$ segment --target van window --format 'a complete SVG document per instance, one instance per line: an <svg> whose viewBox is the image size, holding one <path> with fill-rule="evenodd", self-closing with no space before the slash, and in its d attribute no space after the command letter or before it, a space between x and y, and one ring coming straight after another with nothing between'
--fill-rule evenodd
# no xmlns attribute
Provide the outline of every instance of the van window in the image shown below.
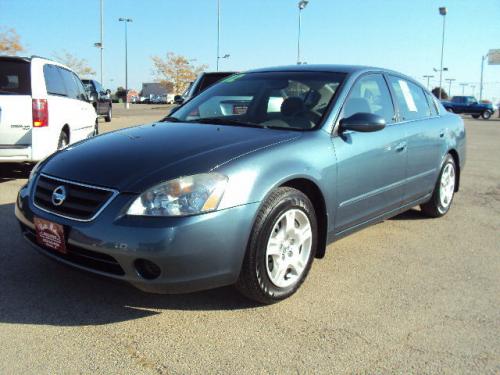
<svg viewBox="0 0 500 375"><path fill-rule="evenodd" d="M405 121L416 120L429 117L431 112L428 102L423 89L417 85L399 77L391 76L389 78L393 91L394 91L399 108L401 120Z"/></svg>
<svg viewBox="0 0 500 375"><path fill-rule="evenodd" d="M46 64L43 69L45 81L47 92L49 94L63 96L67 95L63 79L59 71L59 68L54 65Z"/></svg>
<svg viewBox="0 0 500 375"><path fill-rule="evenodd" d="M72 73L71 73L77 89L78 90L77 99L86 101L88 100L87 93L83 84L76 74Z"/></svg>
<svg viewBox="0 0 500 375"><path fill-rule="evenodd" d="M29 62L18 60L7 60L0 59L0 95L10 94L25 95L31 95L30 70L30 66Z"/></svg>
<svg viewBox="0 0 500 375"><path fill-rule="evenodd" d="M68 97L74 99L79 99L80 91L73 77L73 73L63 68L58 68L63 78L64 83Z"/></svg>

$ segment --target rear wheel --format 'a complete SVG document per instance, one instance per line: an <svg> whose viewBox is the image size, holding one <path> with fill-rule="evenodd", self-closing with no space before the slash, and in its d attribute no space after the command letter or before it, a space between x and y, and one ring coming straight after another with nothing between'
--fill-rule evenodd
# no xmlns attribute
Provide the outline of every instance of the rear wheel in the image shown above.
<svg viewBox="0 0 500 375"><path fill-rule="evenodd" d="M111 122L112 116L112 109L111 105L110 105L106 114L105 117L104 116L106 122Z"/></svg>
<svg viewBox="0 0 500 375"><path fill-rule="evenodd" d="M477 119L481 116L478 114L475 114L471 115L474 119Z"/></svg>
<svg viewBox="0 0 500 375"><path fill-rule="evenodd" d="M317 244L317 223L313 206L309 199L301 192L293 188L283 187L275 190L260 209L252 231L241 273L236 285L240 292L249 298L264 304L275 303L288 297L296 292L305 279L311 267Z"/></svg>
<svg viewBox="0 0 500 375"><path fill-rule="evenodd" d="M446 108L447 111L453 113L454 113L454 110L450 107L451 108Z"/></svg>
<svg viewBox="0 0 500 375"><path fill-rule="evenodd" d="M66 131L62 130L64 131L61 131L60 136L58 141L58 145L57 149L60 150L66 148L69 144L69 137Z"/></svg>
<svg viewBox="0 0 500 375"><path fill-rule="evenodd" d="M424 213L431 217L440 217L445 215L449 210L454 196L456 181L456 166L453 158L449 153L445 159L437 182L435 186L433 194L429 202L421 205L421 208Z"/></svg>
<svg viewBox="0 0 500 375"><path fill-rule="evenodd" d="M486 120L490 119L491 115L492 115L491 111L485 110L487 111L484 111L481 115L482 118Z"/></svg>
<svg viewBox="0 0 500 375"><path fill-rule="evenodd" d="M98 119L96 119L93 133L93 136L97 136L99 133L99 126Z"/></svg>

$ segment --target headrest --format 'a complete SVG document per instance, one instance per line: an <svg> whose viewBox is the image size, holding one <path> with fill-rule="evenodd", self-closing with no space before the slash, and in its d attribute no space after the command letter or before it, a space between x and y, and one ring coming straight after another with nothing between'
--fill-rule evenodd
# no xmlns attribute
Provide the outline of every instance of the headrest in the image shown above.
<svg viewBox="0 0 500 375"><path fill-rule="evenodd" d="M293 116L303 111L304 109L304 103L302 99L298 97L289 97L282 102L281 107L281 113L285 116Z"/></svg>

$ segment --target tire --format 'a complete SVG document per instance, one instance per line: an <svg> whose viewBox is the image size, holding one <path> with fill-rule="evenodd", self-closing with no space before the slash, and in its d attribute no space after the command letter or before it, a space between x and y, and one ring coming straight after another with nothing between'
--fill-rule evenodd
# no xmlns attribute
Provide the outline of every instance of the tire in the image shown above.
<svg viewBox="0 0 500 375"><path fill-rule="evenodd" d="M112 106L110 105L106 114L104 117L105 118L105 122L111 122L112 116Z"/></svg>
<svg viewBox="0 0 500 375"><path fill-rule="evenodd" d="M453 109L451 108L446 108L447 111L451 113L455 113Z"/></svg>
<svg viewBox="0 0 500 375"><path fill-rule="evenodd" d="M486 111L482 112L481 117L485 120L491 119L490 118L492 114L491 111L485 110Z"/></svg>
<svg viewBox="0 0 500 375"><path fill-rule="evenodd" d="M449 153L445 159L440 172L438 180L436 183L432 197L427 203L421 205L422 212L427 215L435 218L444 216L449 210L453 200L457 179L456 166L453 158Z"/></svg>
<svg viewBox="0 0 500 375"><path fill-rule="evenodd" d="M474 119L477 119L481 116L478 114L475 114L471 115Z"/></svg>
<svg viewBox="0 0 500 375"><path fill-rule="evenodd" d="M97 118L95 123L94 130L92 137L93 136L97 136L99 133L99 123Z"/></svg>
<svg viewBox="0 0 500 375"><path fill-rule="evenodd" d="M69 137L67 133L63 130L64 131L61 131L58 143L57 149L59 150L63 149L69 145Z"/></svg>
<svg viewBox="0 0 500 375"><path fill-rule="evenodd" d="M263 304L271 304L287 298L294 294L304 281L311 267L316 252L318 234L317 221L313 205L306 195L295 189L287 187L282 187L273 191L263 204L259 211L251 233L241 272L235 287L248 298Z"/></svg>

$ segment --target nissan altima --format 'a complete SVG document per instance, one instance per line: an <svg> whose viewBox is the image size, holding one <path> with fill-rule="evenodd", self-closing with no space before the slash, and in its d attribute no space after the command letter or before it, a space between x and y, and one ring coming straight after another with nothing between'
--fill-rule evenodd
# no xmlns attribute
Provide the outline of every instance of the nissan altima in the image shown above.
<svg viewBox="0 0 500 375"><path fill-rule="evenodd" d="M161 121L101 135L60 150L36 165L27 183L19 192L15 211L23 235L37 250L56 260L81 269L126 281L145 291L159 293L188 292L234 284L244 295L261 303L272 303L291 296L303 284L315 258L322 258L328 244L350 233L419 205L423 214L438 218L448 212L460 183L460 174L465 162L465 133L463 121L457 115L447 112L436 98L415 80L396 72L377 68L329 65L306 65L255 70L228 77L182 105Z"/></svg>

